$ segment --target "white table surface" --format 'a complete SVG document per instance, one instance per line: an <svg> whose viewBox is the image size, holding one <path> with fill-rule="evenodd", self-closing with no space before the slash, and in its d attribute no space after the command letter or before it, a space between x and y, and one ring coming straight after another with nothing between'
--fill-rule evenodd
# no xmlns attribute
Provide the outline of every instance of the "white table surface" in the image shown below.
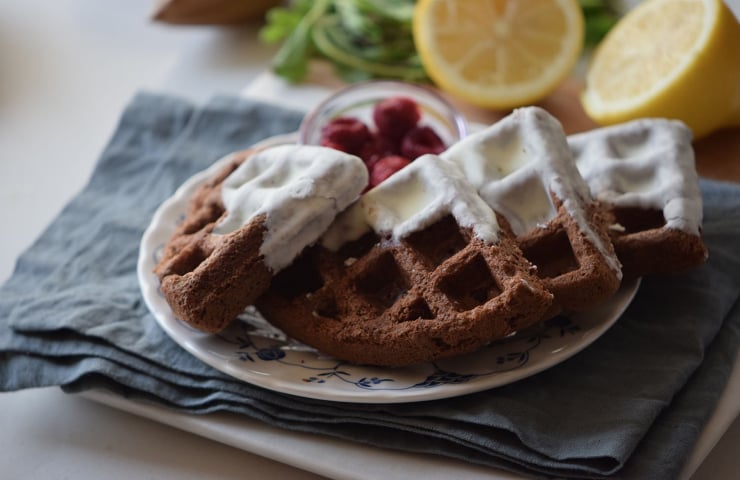
<svg viewBox="0 0 740 480"><path fill-rule="evenodd" d="M96 0L1 0L0 5L0 223L3 227L0 248L0 284L10 276L16 258L85 184L96 159L115 127L119 114L135 92L144 89L180 94L199 101L219 92L238 93L264 70L274 50L256 43L254 27L229 28L169 27L148 22L151 0L104 1ZM0 477L24 479L74 478L79 479L155 478L160 479L217 478L275 478L312 479L323 477L76 396L65 395L57 388L46 388L0 394ZM737 478L736 453L740 444L740 421L734 422L691 478L695 480ZM716 420L724 428L728 421Z"/></svg>

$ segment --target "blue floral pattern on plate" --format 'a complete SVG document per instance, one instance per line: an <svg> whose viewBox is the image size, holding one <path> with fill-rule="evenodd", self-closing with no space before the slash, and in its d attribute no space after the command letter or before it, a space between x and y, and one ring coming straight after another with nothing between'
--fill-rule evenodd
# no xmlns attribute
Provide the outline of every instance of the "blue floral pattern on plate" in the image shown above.
<svg viewBox="0 0 740 480"><path fill-rule="evenodd" d="M531 352L544 346L554 337L561 337L577 334L582 328L567 317L559 316L547 321L542 325L521 332L513 338L494 343L486 348L495 350L495 362L486 370L476 373L462 373L443 368L436 362L432 363L433 372L416 384L399 386L393 376L360 376L354 373L355 366L342 361L337 361L328 365L314 365L304 360L293 360L288 352L300 349L320 357L320 352L296 342L292 342L281 332L270 325L255 310L247 310L233 326L217 336L226 344L232 345L234 357L243 362L276 362L293 368L306 370L305 377L301 381L321 385L334 381L352 385L360 389L386 390L428 389L447 385L465 383L480 377L498 374L523 367L529 362Z"/></svg>

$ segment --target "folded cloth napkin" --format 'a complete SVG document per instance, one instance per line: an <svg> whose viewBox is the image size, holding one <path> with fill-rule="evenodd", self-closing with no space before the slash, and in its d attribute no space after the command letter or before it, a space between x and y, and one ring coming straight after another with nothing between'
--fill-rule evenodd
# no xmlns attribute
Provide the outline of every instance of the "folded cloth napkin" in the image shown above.
<svg viewBox="0 0 740 480"><path fill-rule="evenodd" d="M444 455L536 476L580 477L673 478L678 474L705 420L712 411L734 363L740 336L740 310L736 304L740 290L740 185L702 181L705 209L704 235L711 259L702 267L683 275L645 278L634 301L619 321L600 339L570 360L528 379L499 388L455 398L410 404L360 405L305 399L266 390L234 379L207 366L181 349L160 329L142 301L135 271L140 238L157 207L186 179L226 153L246 147L268 136L295 130L303 114L244 99L219 97L198 108L181 99L141 93L128 106L114 135L97 164L89 183L17 262L15 272L0 291L0 391L56 385L71 393L101 387L131 398L143 399L194 414L228 410L288 429L319 433L389 448Z"/></svg>

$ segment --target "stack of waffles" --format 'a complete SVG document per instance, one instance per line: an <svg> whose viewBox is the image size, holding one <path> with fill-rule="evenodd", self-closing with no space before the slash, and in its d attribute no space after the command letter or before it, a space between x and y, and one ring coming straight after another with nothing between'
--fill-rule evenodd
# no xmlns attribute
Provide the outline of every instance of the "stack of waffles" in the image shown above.
<svg viewBox="0 0 740 480"><path fill-rule="evenodd" d="M677 121L645 120L566 137L558 121L541 108L520 108L501 121L458 142L440 155L424 155L374 188L362 194L368 181L365 167L357 157L320 146L283 146L234 154L226 166L192 197L186 218L170 240L155 271L160 278L162 291L178 319L206 332L219 332L247 307L254 304L266 319L290 336L336 358L355 363L388 366L409 365L472 352L489 343L560 314L587 309L613 296L624 278L681 271L702 264L707 254L701 239L701 201L689 130Z"/></svg>

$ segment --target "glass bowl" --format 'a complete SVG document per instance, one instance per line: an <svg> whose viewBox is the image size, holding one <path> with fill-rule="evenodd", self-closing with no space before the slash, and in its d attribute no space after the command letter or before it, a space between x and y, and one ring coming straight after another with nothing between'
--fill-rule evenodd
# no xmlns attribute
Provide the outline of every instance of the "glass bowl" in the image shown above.
<svg viewBox="0 0 740 480"><path fill-rule="evenodd" d="M334 118L347 116L357 118L373 129L372 113L375 104L387 98L400 96L410 98L418 104L421 115L419 125L426 125L434 129L444 143L448 147L462 138L467 134L467 124L462 114L443 97L431 89L423 86L397 81L378 80L354 84L339 90L324 100L305 116L299 128L299 144L319 145L323 127Z"/></svg>

